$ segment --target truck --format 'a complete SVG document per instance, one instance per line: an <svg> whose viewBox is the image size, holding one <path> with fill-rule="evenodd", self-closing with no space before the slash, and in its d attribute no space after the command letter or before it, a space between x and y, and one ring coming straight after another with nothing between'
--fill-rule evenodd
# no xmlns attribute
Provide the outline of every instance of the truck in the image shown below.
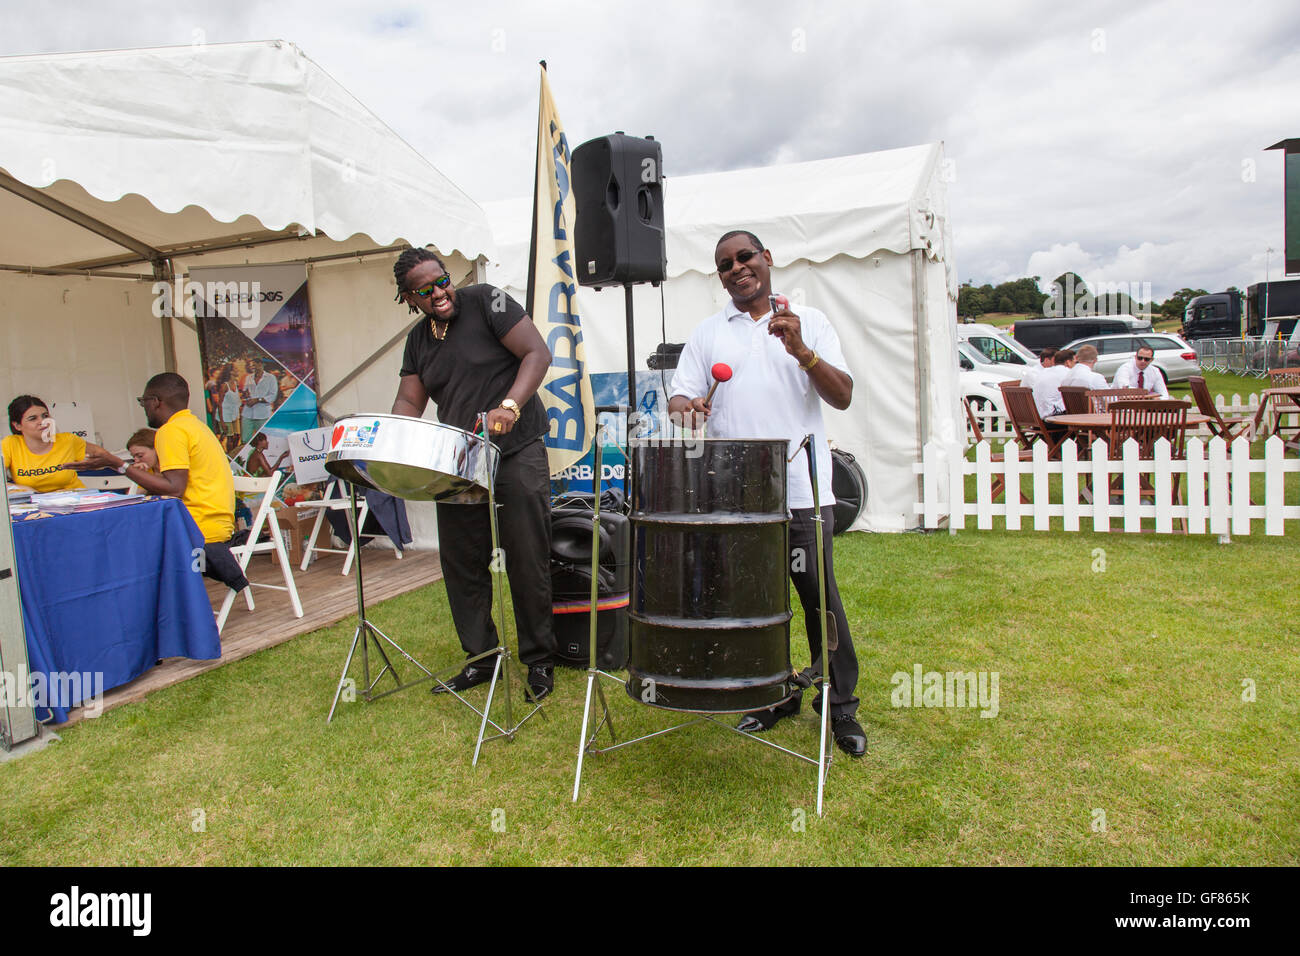
<svg viewBox="0 0 1300 956"><path fill-rule="evenodd" d="M1246 334L1251 336L1286 337L1292 333L1300 316L1300 278L1277 280L1250 285L1246 291Z"/></svg>
<svg viewBox="0 0 1300 956"><path fill-rule="evenodd" d="M1190 299L1185 307L1181 336L1188 341L1207 338L1236 338L1242 334L1243 295L1236 290L1199 296Z"/></svg>

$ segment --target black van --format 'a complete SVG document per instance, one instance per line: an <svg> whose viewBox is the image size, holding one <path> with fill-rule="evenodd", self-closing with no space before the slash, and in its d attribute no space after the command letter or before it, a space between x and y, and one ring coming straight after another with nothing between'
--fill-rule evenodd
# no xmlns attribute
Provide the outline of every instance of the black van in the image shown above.
<svg viewBox="0 0 1300 956"><path fill-rule="evenodd" d="M1085 317L1022 319L1014 323L1014 339L1036 354L1049 347L1059 348L1076 339L1101 335L1153 331L1150 319L1139 319L1132 316L1102 316Z"/></svg>

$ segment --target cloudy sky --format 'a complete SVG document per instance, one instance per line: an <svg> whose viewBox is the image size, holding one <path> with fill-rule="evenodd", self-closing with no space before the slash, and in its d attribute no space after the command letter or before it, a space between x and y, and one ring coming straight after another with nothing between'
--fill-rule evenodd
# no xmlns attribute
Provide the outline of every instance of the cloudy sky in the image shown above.
<svg viewBox="0 0 1300 956"><path fill-rule="evenodd" d="M480 202L524 195L531 189L539 58L548 60L552 88L572 145L617 129L662 140L670 190L671 176L824 158L942 140L950 163L952 215L959 277L979 283L1075 270L1091 281L1149 283L1158 300L1183 285L1214 290L1262 281L1270 246L1272 278L1279 277L1282 245L1282 153L1263 148L1300 133L1300 4L1293 2L1047 2L930 0L924 4L730 0L726 2L387 2L120 2L23 4L4 0L0 55L275 39L290 40Z"/></svg>

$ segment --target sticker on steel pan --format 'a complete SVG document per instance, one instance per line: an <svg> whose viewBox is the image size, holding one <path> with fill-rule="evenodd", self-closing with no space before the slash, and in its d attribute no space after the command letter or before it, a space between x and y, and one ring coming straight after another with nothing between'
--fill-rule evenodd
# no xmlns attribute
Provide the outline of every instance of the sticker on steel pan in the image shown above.
<svg viewBox="0 0 1300 956"><path fill-rule="evenodd" d="M331 439L331 450L356 449L369 448L373 446L381 422L376 420L369 424L335 424Z"/></svg>

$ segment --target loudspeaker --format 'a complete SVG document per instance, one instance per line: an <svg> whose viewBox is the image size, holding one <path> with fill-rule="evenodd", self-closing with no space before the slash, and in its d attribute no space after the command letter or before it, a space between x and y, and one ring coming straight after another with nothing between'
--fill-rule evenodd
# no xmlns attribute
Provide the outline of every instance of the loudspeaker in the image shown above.
<svg viewBox="0 0 1300 956"><path fill-rule="evenodd" d="M592 520L591 495L567 497L556 503L552 511L551 579L554 606L553 621L557 644L556 664L584 669L589 663ZM630 552L631 532L629 517L619 511L601 511L597 535L598 560L597 569L597 664L604 670L619 670L625 666L627 655L627 609L631 576ZM607 504L621 506L621 494L606 492L602 497L602 510Z"/></svg>
<svg viewBox="0 0 1300 956"><path fill-rule="evenodd" d="M665 281L666 257L661 144L651 138L636 138L619 132L581 144L571 153L571 172L576 209L574 233L578 283L593 286Z"/></svg>

